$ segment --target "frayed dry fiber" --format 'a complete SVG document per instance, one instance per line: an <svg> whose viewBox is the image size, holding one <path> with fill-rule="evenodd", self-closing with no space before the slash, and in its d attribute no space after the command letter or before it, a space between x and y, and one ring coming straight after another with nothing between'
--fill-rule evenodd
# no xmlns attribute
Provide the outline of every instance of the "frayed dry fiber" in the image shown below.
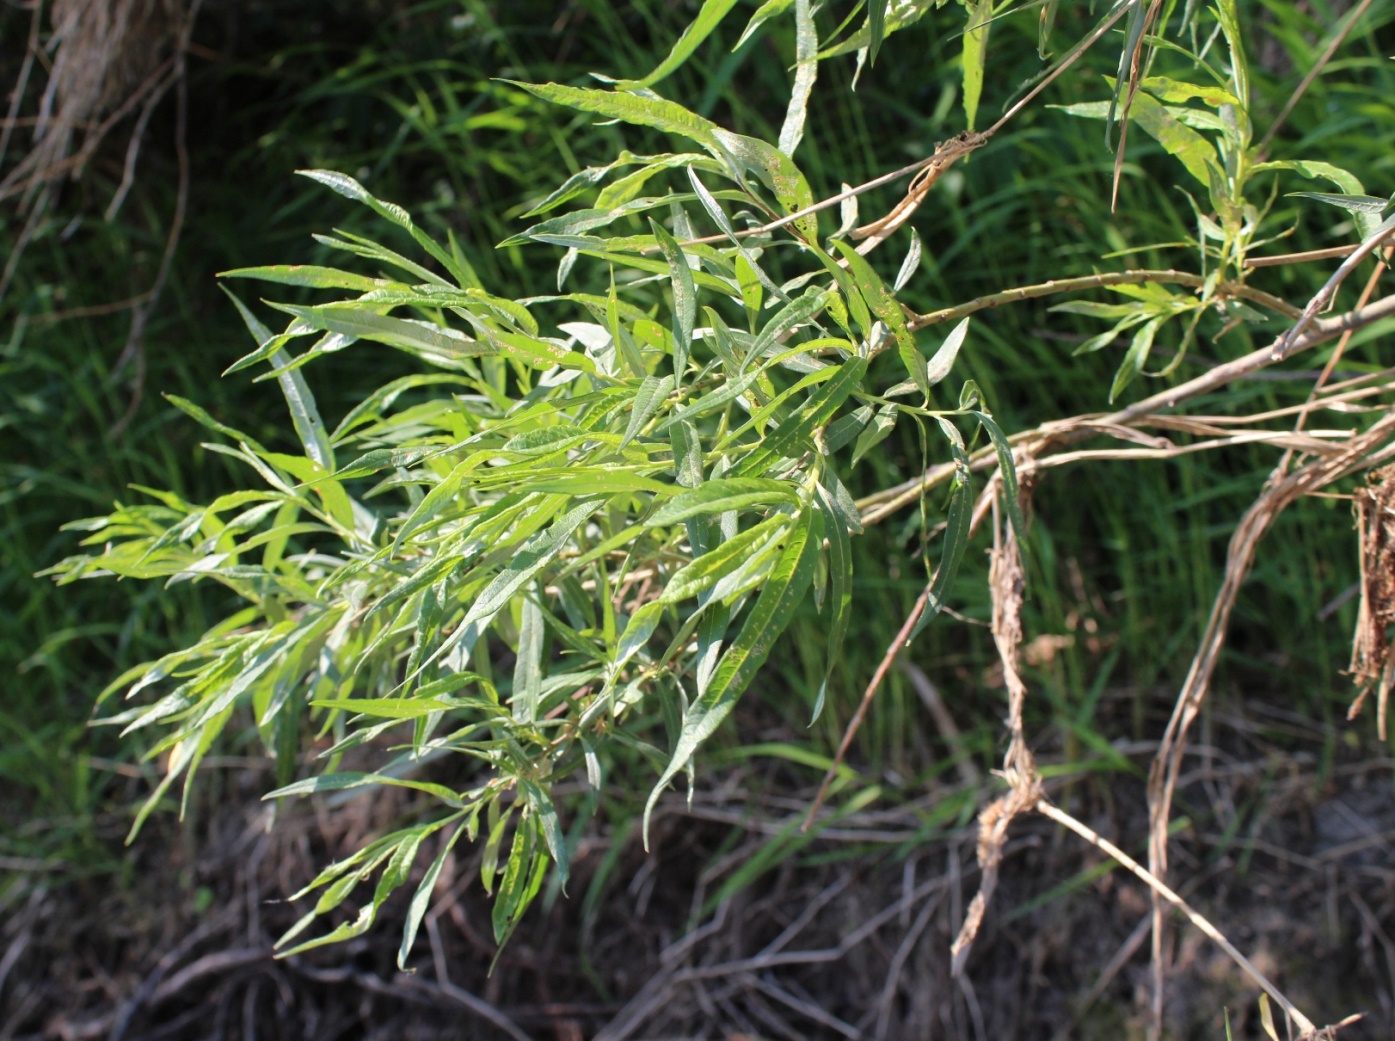
<svg viewBox="0 0 1395 1041"><path fill-rule="evenodd" d="M1354 495L1354 504L1360 549L1361 573L1361 595L1350 669L1353 682L1360 688L1349 712L1349 718L1356 718L1371 688L1378 687L1377 724L1380 741L1386 741L1389 694L1395 675L1388 635L1391 626L1395 624L1395 465L1373 470L1368 476L1367 484Z"/></svg>
<svg viewBox="0 0 1395 1041"><path fill-rule="evenodd" d="M52 33L41 49L52 56L48 81L38 102L30 150L0 182L0 200L19 195L28 206L41 188L66 176L77 178L114 124L142 108L133 146L153 109L172 84L175 73L174 49L188 15L185 0L53 0L47 13ZM10 125L22 104L38 41L43 5L36 2L29 52L13 94Z"/></svg>

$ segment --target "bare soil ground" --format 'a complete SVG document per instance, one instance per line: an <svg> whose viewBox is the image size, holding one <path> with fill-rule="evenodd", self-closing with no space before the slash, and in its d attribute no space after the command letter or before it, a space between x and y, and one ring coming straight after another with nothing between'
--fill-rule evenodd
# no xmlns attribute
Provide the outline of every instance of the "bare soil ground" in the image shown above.
<svg viewBox="0 0 1395 1041"><path fill-rule="evenodd" d="M595 825L579 845L568 893L531 912L497 962L474 851L464 848L443 873L406 975L394 967L404 901L395 901L366 938L282 961L272 958L272 942L304 910L283 901L334 856L350 850L412 807L395 794L287 808L271 832L256 770L228 771L205 787L200 818L183 827L163 818L130 849L126 879L28 877L0 911L0 1039L471 1039L936 1038L1008 1041L1144 1037L1148 976L1148 892L1100 853L1039 816L1014 825L1001 880L963 979L951 979L949 949L977 883L975 823L932 827L930 813L969 781L959 779L900 803L878 802L804 840L796 830L814 790L793 785L789 766L754 760L739 768L708 770L691 810L674 794L656 819L654 849L646 855L623 811L618 826ZM1391 760L1353 754L1320 763L1316 733L1289 733L1283 755L1265 737L1293 724L1279 710L1229 700L1189 754L1172 857L1173 883L1309 1015L1323 1023L1366 1012L1342 1039L1395 1038L1395 803ZM1175 1038L1224 1039L1226 1012L1234 1038L1261 1037L1256 991L1216 947L1180 919L1171 932L1167 1033ZM1125 849L1141 853L1147 820L1142 779L1115 774L1051 789L1052 798ZM1119 746L1141 768L1151 747Z"/></svg>

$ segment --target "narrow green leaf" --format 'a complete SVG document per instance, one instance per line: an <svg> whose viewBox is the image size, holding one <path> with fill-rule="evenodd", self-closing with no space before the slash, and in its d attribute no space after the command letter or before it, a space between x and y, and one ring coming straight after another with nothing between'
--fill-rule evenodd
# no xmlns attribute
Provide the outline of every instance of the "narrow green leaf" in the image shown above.
<svg viewBox="0 0 1395 1041"><path fill-rule="evenodd" d="M1244 46L1244 35L1236 0L1217 0L1215 10L1227 43L1230 56L1232 92L1238 100L1237 107L1243 112L1247 107L1251 95L1247 57Z"/></svg>
<svg viewBox="0 0 1395 1041"><path fill-rule="evenodd" d="M680 486L686 488L697 488L703 481L703 458L699 434L691 421L681 420L672 424L669 428L670 441L673 449L675 482Z"/></svg>
<svg viewBox="0 0 1395 1041"><path fill-rule="evenodd" d="M699 486L679 493L656 510L645 523L657 527L671 525L701 514L719 513L755 507L766 507L797 502L798 496L795 487L789 483L761 478L722 478L705 482Z"/></svg>
<svg viewBox="0 0 1395 1041"><path fill-rule="evenodd" d="M1025 541L1027 534L1025 519L1021 510L1019 483L1011 445L1001 429L987 412L982 410L973 412L993 444L998 457L1003 486L1003 494L1012 524L1020 541Z"/></svg>
<svg viewBox="0 0 1395 1041"><path fill-rule="evenodd" d="M1157 330L1169 316L1157 316L1146 322L1134 335L1129 348L1112 384L1109 399L1111 405L1118 396L1143 370L1150 352Z"/></svg>
<svg viewBox="0 0 1395 1041"><path fill-rule="evenodd" d="M763 300L763 287L751 264L743 254L737 254L735 261L735 270L739 288L748 321L748 329L755 330Z"/></svg>
<svg viewBox="0 0 1395 1041"><path fill-rule="evenodd" d="M931 358L926 369L926 378L929 385L933 386L949 375L966 335L969 326L970 318L965 316L950 332L941 346Z"/></svg>
<svg viewBox="0 0 1395 1041"><path fill-rule="evenodd" d="M884 440L894 428L897 420L898 410L894 404L888 404L877 409L869 424L858 437L851 462L854 466L873 448Z"/></svg>
<svg viewBox="0 0 1395 1041"><path fill-rule="evenodd" d="M851 613L853 582L853 566L848 526L834 498L827 490L820 486L817 492L817 506L823 516L825 533L828 544L828 567L831 583L826 643L826 666L819 687L810 722L811 726L817 721L825 705L828 684L839 658Z"/></svg>
<svg viewBox="0 0 1395 1041"><path fill-rule="evenodd" d="M778 139L779 151L792 158L803 137L808 101L817 76L818 66L818 41L811 0L795 0L796 54L795 76L790 99Z"/></svg>
<svg viewBox="0 0 1395 1041"><path fill-rule="evenodd" d="M869 63L874 65L877 55L886 33L886 14L887 0L868 0L868 21L867 25L869 56Z"/></svg>
<svg viewBox="0 0 1395 1041"><path fill-rule="evenodd" d="M314 308L272 302L273 307L295 316L316 329L367 339L416 352L425 351L427 360L439 357L475 356L494 353L496 348L479 342L453 329L422 321L395 318L358 309L350 305Z"/></svg>
<svg viewBox="0 0 1395 1041"><path fill-rule="evenodd" d="M973 508L973 499L969 461L962 437L956 428L946 419L936 417L940 429L950 444L956 469L939 564L932 579L925 608L908 638L907 645L939 614L967 548Z"/></svg>
<svg viewBox="0 0 1395 1041"><path fill-rule="evenodd" d="M736 641L724 653L704 693L688 709L672 757L646 802L643 830L646 849L648 844L648 824L655 804L670 781L687 766L697 749L720 725L770 654L773 645L789 623L810 584L822 539L823 519L817 508L804 509L786 534L780 558L767 579Z"/></svg>
<svg viewBox="0 0 1395 1041"><path fill-rule="evenodd" d="M401 206L375 198L355 179L333 171L319 170L297 170L298 174L316 181L345 197L367 206L372 210L410 233L417 243L435 258L456 280L461 287L478 285L472 272L460 262L459 258L441 246L415 226L408 212Z"/></svg>
<svg viewBox="0 0 1395 1041"><path fill-rule="evenodd" d="M919 267L922 254L922 244L917 231L913 226L911 232L911 243L893 284L893 292L898 292L906 286Z"/></svg>
<svg viewBox="0 0 1395 1041"><path fill-rule="evenodd" d="M531 725L537 721L539 697L542 684L542 658L545 629L541 610L532 596L525 596L522 601L520 626L513 681L513 691L510 700L514 722L524 725Z"/></svg>
<svg viewBox="0 0 1395 1041"><path fill-rule="evenodd" d="M1165 104L1179 104L1196 98L1212 108L1218 108L1224 105L1238 106L1240 102L1231 91L1218 87L1175 80L1164 76L1151 76L1142 80L1140 87Z"/></svg>
<svg viewBox="0 0 1395 1041"><path fill-rule="evenodd" d="M752 15L732 51L739 50L754 33L767 21L784 13L793 4L795 0L767 0Z"/></svg>
<svg viewBox="0 0 1395 1041"><path fill-rule="evenodd" d="M466 830L463 823L453 831L427 869L412 898L405 923L397 960L398 970L407 971L406 959L413 945L421 923L431 903L435 888L446 861L457 841Z"/></svg>
<svg viewBox="0 0 1395 1041"><path fill-rule="evenodd" d="M574 532L602 505L604 499L592 499L583 502L529 539L513 557L508 566L491 581L473 602L460 623L448 639L434 652L426 664L433 664L460 647L461 653L457 667L463 668L476 642L495 616L521 588L529 582L561 552Z"/></svg>
<svg viewBox="0 0 1395 1041"><path fill-rule="evenodd" d="M696 168L688 167L689 179L700 202L717 225L720 231L727 236L739 255L745 259L763 286L780 300L788 302L790 298L765 272L737 234L729 219L716 200L697 175Z"/></svg>
<svg viewBox="0 0 1395 1041"><path fill-rule="evenodd" d="M1219 165L1215 148L1207 139L1183 123L1151 95L1139 93L1134 96L1130 116L1137 125L1161 144L1165 150L1180 160L1188 171L1204 186L1210 187L1208 164ZM1072 115L1089 118L1105 118L1109 111L1103 102L1061 106L1062 110Z"/></svg>
<svg viewBox="0 0 1395 1041"><path fill-rule="evenodd" d="M1044 61L1050 56L1049 43L1059 5L1060 0L1047 0L1039 14L1038 45L1038 54L1040 59Z"/></svg>
<svg viewBox="0 0 1395 1041"><path fill-rule="evenodd" d="M694 21L687 26L666 57L653 71L639 81L622 81L619 86L626 89L653 86L681 67L696 49L718 25L735 4L736 0L706 0Z"/></svg>
<svg viewBox="0 0 1395 1041"><path fill-rule="evenodd" d="M1252 174L1280 170L1291 170L1305 177L1327 180L1338 186L1345 195L1365 195L1365 190L1360 179L1346 170L1327 162L1300 160L1262 162L1250 168ZM1356 211L1353 218L1363 239L1369 236L1379 222L1378 215Z"/></svg>
<svg viewBox="0 0 1395 1041"><path fill-rule="evenodd" d="M1313 199L1357 213L1374 214L1380 215L1390 204L1390 200L1364 195L1340 194L1309 192L1292 192L1286 194L1290 197L1300 197Z"/></svg>
<svg viewBox="0 0 1395 1041"><path fill-rule="evenodd" d="M963 88L963 105L969 130L974 130L977 110L981 97L989 34L993 12L993 0L972 0L967 6L967 23L962 42Z"/></svg>
<svg viewBox="0 0 1395 1041"><path fill-rule="evenodd" d="M909 330L900 304L888 290L873 268L850 244L836 239L833 243L848 263L848 269L871 310L891 331L898 345L898 352L909 376L928 399L930 392L930 383L927 377L925 360L915 345L914 336Z"/></svg>
<svg viewBox="0 0 1395 1041"><path fill-rule="evenodd" d="M274 265L233 269L217 273L218 278L252 278L275 283L315 288L330 288L361 291L369 291L391 285L389 281L370 278L333 268L309 265Z"/></svg>
<svg viewBox="0 0 1395 1041"><path fill-rule="evenodd" d="M530 811L536 816L547 848L557 867L563 887L569 876L569 859L567 845L553 800L541 784L528 778L519 778L519 791L527 800Z"/></svg>
<svg viewBox="0 0 1395 1041"><path fill-rule="evenodd" d="M693 337L696 313L696 290L691 269L677 241L659 224L650 217L650 226L669 265L674 297L674 319L673 323L674 351L673 365L676 385L681 387L686 370Z"/></svg>
<svg viewBox="0 0 1395 1041"><path fill-rule="evenodd" d="M747 560L752 548L775 534L789 523L788 515L776 514L748 529L735 535L697 557L673 574L663 591L659 603L670 604L695 596L712 587Z"/></svg>
<svg viewBox="0 0 1395 1041"><path fill-rule="evenodd" d="M790 157L779 149L760 139L734 133L718 128L712 133L716 143L739 168L753 172L762 183L773 192L787 216L810 206L814 203L812 190L805 177ZM806 242L816 242L818 237L817 215L807 214L794 221L792 226Z"/></svg>
<svg viewBox="0 0 1395 1041"><path fill-rule="evenodd" d="M621 91L605 91L573 87L556 83L532 84L505 80L545 100L636 125L642 125L686 137L706 147L715 147L714 133L718 128L717 124L689 111L676 103L655 97L642 96Z"/></svg>
<svg viewBox="0 0 1395 1041"><path fill-rule="evenodd" d="M536 844L536 831L532 820L525 818L520 821L512 841L510 852L491 913L492 926L496 941L501 947L512 932L528 902L528 882L532 873Z"/></svg>
<svg viewBox="0 0 1395 1041"><path fill-rule="evenodd" d="M846 399L860 386L868 365L865 358L850 358L838 367L837 374L820 383L801 408L761 444L746 454L733 469L734 475L744 477L759 475L776 460L804 452L814 430L827 424Z"/></svg>
<svg viewBox="0 0 1395 1041"><path fill-rule="evenodd" d="M307 456L330 473L335 469L334 454L328 435L320 416L313 395L300 372L291 371L280 374L278 380L292 417L292 421ZM233 301L249 332L260 345L274 338L273 334L252 313L234 293L224 289ZM283 350L277 350L269 359L272 365L279 367L289 362L290 358Z"/></svg>
<svg viewBox="0 0 1395 1041"><path fill-rule="evenodd" d="M623 450L638 434L664 403L675 386L674 376L665 376L661 379L651 375L646 377L635 395L626 429L619 446Z"/></svg>

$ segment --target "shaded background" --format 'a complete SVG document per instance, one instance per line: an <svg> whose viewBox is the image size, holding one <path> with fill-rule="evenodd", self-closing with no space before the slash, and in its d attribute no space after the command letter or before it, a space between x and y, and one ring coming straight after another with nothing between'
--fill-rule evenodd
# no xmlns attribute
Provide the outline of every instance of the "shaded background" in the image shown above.
<svg viewBox="0 0 1395 1041"><path fill-rule="evenodd" d="M634 77L653 67L695 12L696 4L208 1L196 10L163 0L0 6L0 81L17 87L0 162L0 242L6 243L0 333L0 1037L506 1037L986 1037L1126 1037L1141 1021L1147 892L1041 821L1021 824L965 986L948 980L948 946L976 884L973 815L990 790L1005 701L985 628L943 620L922 635L911 672L893 674L858 741L836 826L811 839L794 828L867 678L921 587L914 510L856 541L859 607L828 713L805 729L823 636L809 610L702 762L695 806L666 805L652 856L636 843L634 796L653 781L644 763L621 764L592 824L581 824L573 885L527 919L496 967L473 850L458 850L406 977L392 970L398 936L388 915L366 940L276 964L267 945L298 913L281 901L325 864L415 807L392 794L290 809L270 831L260 796L271 784L251 735L225 740L183 825L162 813L130 850L121 841L156 772L136 743L88 726L97 692L126 667L192 639L228 608L219 589L88 582L59 589L35 575L77 546L59 526L154 486L205 501L235 479L163 393L185 396L272 446L286 437L277 391L220 371L247 350L246 333L213 276L237 265L322 262L311 233L366 226L359 211L292 174L298 167L342 169L434 230L451 228L492 292L521 296L551 290L557 257L537 248L496 250L522 211L577 168L663 143L547 105L499 80L587 82L588 71ZM1350 1036L1391 1037L1395 968L1391 760L1366 719L1344 723L1357 551L1345 502L1313 500L1289 510L1261 548L1195 748L1173 868L1184 889L1307 1010L1372 1013ZM1030 733L1060 803L1135 853L1144 833L1143 772L1218 585L1229 533L1275 461L1260 448L1158 463L1057 470L1036 489L1026 617ZM917 311L1108 265L1189 266L1186 248L1150 247L1122 262L1102 254L1185 239L1194 223L1171 160L1134 133L1117 214L1108 209L1111 158L1098 127L1039 105L943 181L915 221L927 255L903 297ZM891 39L851 95L852 59L823 63L798 161L821 196L916 159L963 127L957 64L962 11L953 5ZM1119 350L1070 357L1099 326L1036 303L980 314L960 362L1008 430L1103 407ZM1395 189L1395 82L1390 5L1378 5L1290 116L1275 157L1322 158L1353 170L1375 195ZM793 50L790 26L777 19L733 55L742 9L661 90L727 127L771 138L784 114ZM1340 4L1253 4L1256 124L1263 130L1317 57ZM1259 1036L1253 993L1203 941L1180 932L1169 1022L1179 1036L1222 1038L1227 1005L1235 1036ZM106 12L81 68L113 70L67 98L82 119L65 150L34 153L33 129L68 16ZM335 415L407 366L400 355L359 351L310 374L323 411ZM994 26L985 113L1040 68L1030 12ZM854 494L901 482L921 464L909 429L883 444ZM1312 376L1246 383L1229 403L1257 410L1303 399ZM1285 251L1331 244L1335 221L1281 198L1275 209L1297 228ZM1101 98L1113 51L1051 89L1051 103ZM989 616L978 548L962 570L952 602L971 621ZM1255 282L1301 302L1327 272L1284 267ZM1254 347L1242 330L1193 351L1181 376ZM1354 374L1378 367L1379 326L1359 336L1344 367ZM1088 25L1084 5L1062 5L1057 32L1062 47ZM863 197L866 216L893 205L895 188Z"/></svg>

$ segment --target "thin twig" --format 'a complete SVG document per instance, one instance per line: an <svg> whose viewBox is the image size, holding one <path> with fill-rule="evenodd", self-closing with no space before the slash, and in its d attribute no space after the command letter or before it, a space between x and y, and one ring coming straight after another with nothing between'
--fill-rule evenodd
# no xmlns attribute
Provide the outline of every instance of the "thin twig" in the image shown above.
<svg viewBox="0 0 1395 1041"><path fill-rule="evenodd" d="M937 146L935 154L841 192L781 218L755 228L736 231L736 237L742 238L769 233L791 224L805 217L839 205L846 200L920 172L938 162L947 164L980 146L988 135L974 135L970 143L954 138ZM724 233L681 241L680 246L726 242L729 237Z"/></svg>
<svg viewBox="0 0 1395 1041"><path fill-rule="evenodd" d="M1340 246L1275 256L1253 257L1245 257L1245 268L1254 268L1322 260L1348 256L1359 248L1360 244L1347 244ZM1382 237L1379 241L1386 242L1395 237L1395 231ZM1301 312L1294 307L1294 318Z"/></svg>
<svg viewBox="0 0 1395 1041"><path fill-rule="evenodd" d="M1117 846L1070 815L1058 809L1044 797L1035 804L1036 811L1072 831L1120 863L1148 885L1154 893L1181 911L1205 935L1218 945L1259 986L1285 1011L1306 1037L1317 1033L1314 1024L1295 1006L1218 930L1204 917L1194 910L1183 898Z"/></svg>
<svg viewBox="0 0 1395 1041"><path fill-rule="evenodd" d="M1319 313L1326 308L1337 290L1360 261L1380 247L1384 241L1384 236L1377 236L1362 242L1338 268L1331 277L1313 297L1294 325L1280 340L1274 350L1276 360L1280 360L1290 353Z"/></svg>
<svg viewBox="0 0 1395 1041"><path fill-rule="evenodd" d="M962 304L916 316L908 321L908 327L913 331L932 325L953 321L987 308L1062 293L1122 284L1157 283L1176 283L1202 288L1209 280L1196 273L1170 270L1139 270L1102 273L1074 278L1054 280L1035 285L1016 288L980 297ZM1219 298L1234 297L1248 299L1290 319L1297 319L1302 312L1278 297L1239 283L1221 283L1215 290Z"/></svg>
<svg viewBox="0 0 1395 1041"><path fill-rule="evenodd" d="M1202 706L1227 633L1229 620L1241 587L1252 566L1257 545L1279 514L1292 502L1359 469L1374 466L1395 454L1395 413L1391 413L1352 440L1338 457L1316 460L1272 483L1247 511L1233 535L1228 550L1224 580L1214 602L1202 639L1150 769L1148 791L1150 824L1149 843L1149 868L1159 880L1166 877L1168 858L1168 829L1172 802L1189 731ZM1162 953L1165 921L1160 896L1155 891L1153 913L1153 1020L1156 1025L1160 1018L1165 971Z"/></svg>
<svg viewBox="0 0 1395 1041"><path fill-rule="evenodd" d="M1351 30L1370 5L1371 0L1360 0L1317 61L1305 76L1289 99L1260 142L1257 150L1260 155L1267 155L1269 145L1278 130L1285 122L1300 99L1330 61Z"/></svg>
<svg viewBox="0 0 1395 1041"><path fill-rule="evenodd" d="M1087 51L1122 15L1129 5L1120 2L1114 11L1027 94L1011 107L986 132L965 134L938 145L935 154L822 200L779 219L758 227L736 232L738 238L770 233L805 217L837 206L845 201L908 176L919 174L938 163L946 168L959 158L980 147ZM682 241L679 246L716 243L728 240L725 233Z"/></svg>

